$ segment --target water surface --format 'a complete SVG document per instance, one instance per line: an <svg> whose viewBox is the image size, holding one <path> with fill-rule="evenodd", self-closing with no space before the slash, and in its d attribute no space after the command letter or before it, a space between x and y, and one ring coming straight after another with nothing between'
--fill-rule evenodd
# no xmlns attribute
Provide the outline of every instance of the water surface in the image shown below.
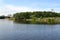
<svg viewBox="0 0 60 40"><path fill-rule="evenodd" d="M50 25L44 24L46 25L42 24L22 24L16 23L10 20L2 19L0 21L0 40L60 40L60 24Z"/></svg>

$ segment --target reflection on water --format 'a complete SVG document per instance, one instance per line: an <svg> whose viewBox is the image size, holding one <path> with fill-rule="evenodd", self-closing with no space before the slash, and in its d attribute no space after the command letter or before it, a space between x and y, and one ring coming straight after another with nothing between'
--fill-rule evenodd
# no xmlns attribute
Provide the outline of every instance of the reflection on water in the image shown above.
<svg viewBox="0 0 60 40"><path fill-rule="evenodd" d="M50 25L44 24L46 25L42 24L24 24L16 23L12 21L8 20L2 20L4 19L0 20L0 40L60 40L60 25L58 24L54 25Z"/></svg>

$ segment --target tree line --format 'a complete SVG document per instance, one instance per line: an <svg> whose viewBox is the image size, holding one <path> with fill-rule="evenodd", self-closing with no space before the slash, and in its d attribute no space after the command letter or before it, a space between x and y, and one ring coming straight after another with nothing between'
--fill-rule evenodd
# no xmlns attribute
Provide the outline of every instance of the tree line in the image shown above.
<svg viewBox="0 0 60 40"><path fill-rule="evenodd" d="M60 17L60 13L48 11L49 12L45 11L36 11L34 12L25 12L15 13L13 17L17 20L22 19L29 19L34 18L38 18L51 17Z"/></svg>
<svg viewBox="0 0 60 40"><path fill-rule="evenodd" d="M2 15L1 17L0 15L0 19L10 18L11 17L7 16Z"/></svg>

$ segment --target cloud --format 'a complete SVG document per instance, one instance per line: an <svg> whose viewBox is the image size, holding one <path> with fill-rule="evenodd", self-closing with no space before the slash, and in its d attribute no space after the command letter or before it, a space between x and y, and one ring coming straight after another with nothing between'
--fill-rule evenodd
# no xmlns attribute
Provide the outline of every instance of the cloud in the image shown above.
<svg viewBox="0 0 60 40"><path fill-rule="evenodd" d="M34 11L51 11L51 8L41 9L43 8L39 9L41 8L32 8L24 6L18 6L10 5L7 5L0 7L0 15L4 15L13 14L19 12L24 12L29 11L27 12ZM60 8L52 8L55 10L59 11Z"/></svg>
<svg viewBox="0 0 60 40"><path fill-rule="evenodd" d="M21 12L32 11L51 11L51 9L53 9L57 12L59 12L60 10L60 4L58 3L47 2L43 2L45 3L38 1L40 2L33 2L29 4L31 6L27 6L25 3L24 5L26 5L26 6L23 6L19 5L19 6L12 4L6 4L4 0L0 0L0 15L4 15L13 14L17 12Z"/></svg>
<svg viewBox="0 0 60 40"><path fill-rule="evenodd" d="M5 8L10 9L12 11L20 12L25 11L30 11L32 10L27 7L17 6L10 5L6 5Z"/></svg>
<svg viewBox="0 0 60 40"><path fill-rule="evenodd" d="M4 15L13 14L18 12L22 12L31 11L37 11L38 9L29 8L29 7L17 6L10 5L6 5L2 7L0 7L0 15Z"/></svg>
<svg viewBox="0 0 60 40"><path fill-rule="evenodd" d="M58 12L60 9L60 8L58 8L60 5L60 4L56 3L48 3L44 2L46 3L38 2L34 2L29 4L30 6L31 7L27 6L17 6L12 4L8 4L4 3L4 0L0 0L0 15L4 15L13 14L17 12L21 12L32 11L51 11L51 9L53 9Z"/></svg>
<svg viewBox="0 0 60 40"><path fill-rule="evenodd" d="M45 9L33 8L26 7L20 6L16 6L10 5L6 5L2 7L0 7L0 15L4 15L13 14L19 12L24 12L29 11L27 12L34 11L45 11L43 10L47 11L51 9L47 8Z"/></svg>

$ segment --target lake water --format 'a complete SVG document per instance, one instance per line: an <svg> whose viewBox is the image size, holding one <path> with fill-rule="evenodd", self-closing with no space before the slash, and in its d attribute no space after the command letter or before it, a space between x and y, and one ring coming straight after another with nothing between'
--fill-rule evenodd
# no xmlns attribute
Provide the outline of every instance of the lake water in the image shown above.
<svg viewBox="0 0 60 40"><path fill-rule="evenodd" d="M24 24L14 23L13 21L4 19L1 19L0 22L0 40L60 40L60 24L50 25L44 24L46 25L42 24Z"/></svg>

